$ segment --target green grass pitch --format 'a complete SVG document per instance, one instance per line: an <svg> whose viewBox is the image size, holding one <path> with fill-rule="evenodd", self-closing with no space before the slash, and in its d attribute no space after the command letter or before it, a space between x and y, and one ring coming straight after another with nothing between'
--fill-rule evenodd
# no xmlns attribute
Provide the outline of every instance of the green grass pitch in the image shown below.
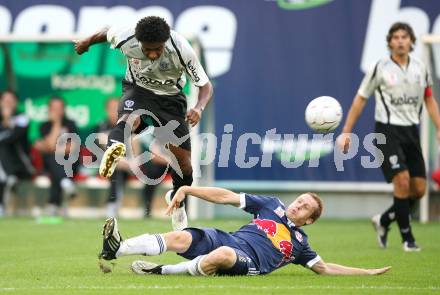
<svg viewBox="0 0 440 295"><path fill-rule="evenodd" d="M372 227L367 220L349 220L343 221L321 220L316 224L305 228L312 246L325 261L363 267L379 267L389 265L393 267L390 272L382 276L360 277L339 277L319 276L300 266L287 266L266 276L248 277L194 277L182 275L178 276L135 276L129 269L130 262L143 257L126 257L117 260L112 273L102 274L98 268L97 254L101 245L101 227L104 220L67 220L63 224L53 225L37 224L34 219L0 218L0 293L9 294L201 294L361 294L440 294L440 224L414 225L414 230L419 243L423 249L421 253L403 253L395 224L390 234L389 250L382 250L377 247ZM148 232L162 232L170 230L170 223L162 220L120 220L119 225L123 238ZM233 231L246 222L245 220L194 221L191 226L211 226ZM159 257L150 258L149 260L164 263L175 263L183 260L172 252Z"/></svg>

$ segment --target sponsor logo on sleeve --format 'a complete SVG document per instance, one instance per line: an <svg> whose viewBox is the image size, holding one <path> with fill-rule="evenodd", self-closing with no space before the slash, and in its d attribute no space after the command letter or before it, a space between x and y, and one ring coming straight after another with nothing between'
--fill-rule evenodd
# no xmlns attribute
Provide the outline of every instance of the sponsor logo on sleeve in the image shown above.
<svg viewBox="0 0 440 295"><path fill-rule="evenodd" d="M200 77L198 76L197 71L193 64L192 65L192 60L189 60L187 64L187 67L189 71L192 75L194 79L195 82L199 82L200 81Z"/></svg>

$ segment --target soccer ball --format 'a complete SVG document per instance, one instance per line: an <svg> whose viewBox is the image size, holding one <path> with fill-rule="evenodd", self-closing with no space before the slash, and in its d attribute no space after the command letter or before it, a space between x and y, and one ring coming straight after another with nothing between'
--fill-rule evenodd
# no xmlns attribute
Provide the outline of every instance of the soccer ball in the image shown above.
<svg viewBox="0 0 440 295"><path fill-rule="evenodd" d="M341 121L343 114L342 108L338 101L334 98L329 96L323 96L313 99L307 106L305 112L305 119L309 127L316 131L321 133L325 133L333 130L337 128Z"/></svg>

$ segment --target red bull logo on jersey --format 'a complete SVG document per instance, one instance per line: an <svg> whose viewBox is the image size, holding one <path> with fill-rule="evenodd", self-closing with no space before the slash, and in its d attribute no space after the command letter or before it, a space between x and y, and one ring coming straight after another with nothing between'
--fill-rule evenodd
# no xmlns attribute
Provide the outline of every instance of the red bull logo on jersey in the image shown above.
<svg viewBox="0 0 440 295"><path fill-rule="evenodd" d="M268 239L271 240L272 244L284 255L283 261L295 259L292 257L293 249L293 245L291 241L291 235L289 230L284 224L278 223L272 220L266 219L254 219L253 222L257 227L260 230L264 231L267 235Z"/></svg>

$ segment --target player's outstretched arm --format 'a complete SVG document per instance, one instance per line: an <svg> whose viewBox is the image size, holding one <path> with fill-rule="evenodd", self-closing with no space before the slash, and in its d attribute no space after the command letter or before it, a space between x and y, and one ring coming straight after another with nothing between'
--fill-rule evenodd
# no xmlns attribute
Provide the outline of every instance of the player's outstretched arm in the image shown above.
<svg viewBox="0 0 440 295"><path fill-rule="evenodd" d="M355 97L347 115L346 119L341 135L337 139L337 144L341 150L345 153L348 151L350 143L349 133L351 133L355 125L365 106L367 99L363 97L358 94Z"/></svg>
<svg viewBox="0 0 440 295"><path fill-rule="evenodd" d="M367 269L351 267L330 263L325 263L322 259L312 266L311 270L318 274L323 275L379 275L384 273L390 270L391 266L375 269Z"/></svg>
<svg viewBox="0 0 440 295"><path fill-rule="evenodd" d="M174 208L179 208L180 204L184 199L186 195L191 195L198 198L205 200L209 202L220 204L227 204L239 207L240 205L240 195L229 190L221 188L209 187L199 187L181 186L175 194L167 209L167 215L171 214Z"/></svg>
<svg viewBox="0 0 440 295"><path fill-rule="evenodd" d="M89 47L93 45L98 43L102 43L107 41L107 36L108 28L105 28L100 31L88 37L78 40L73 40L74 43L75 51L80 55L88 51Z"/></svg>

